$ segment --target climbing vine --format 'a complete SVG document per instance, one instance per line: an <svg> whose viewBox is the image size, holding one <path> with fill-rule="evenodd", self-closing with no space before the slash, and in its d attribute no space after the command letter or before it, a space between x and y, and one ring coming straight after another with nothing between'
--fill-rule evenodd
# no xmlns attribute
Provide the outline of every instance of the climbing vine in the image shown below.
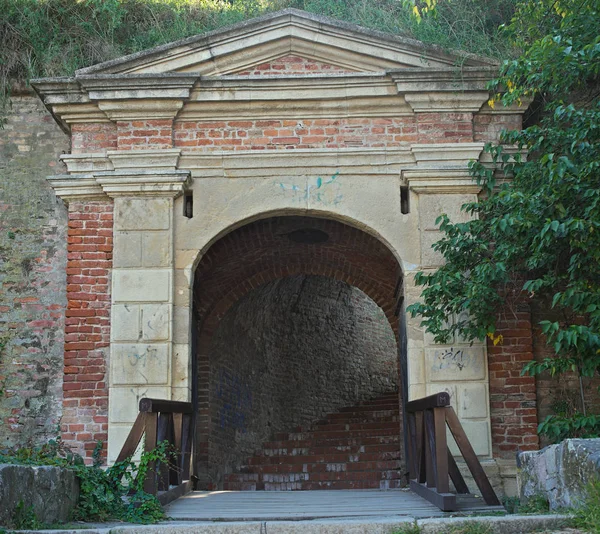
<svg viewBox="0 0 600 534"><path fill-rule="evenodd" d="M584 0L541 0L534 2L522 2L507 32L516 44L526 47L521 56L502 65L499 75L489 86L495 95L489 105L518 105L531 98L541 117L540 122L521 131L505 132L502 144L516 146L519 151L513 158L500 144L485 146L501 176L510 178L509 182L497 183L498 171L481 163L471 164L471 174L485 192L485 198L462 207L473 219L465 223L453 224L445 214L437 220L444 235L433 247L445 258L445 265L435 273L418 275L415 281L423 287L422 301L409 307L411 314L422 316L424 325L437 341L446 341L454 332L470 340L490 338L496 343L503 341L496 333L497 310L507 304L514 310L521 303L536 299L547 304L547 313L539 325L553 351L552 356L526 364L522 372L534 375L549 373L552 377L573 372L580 380L580 403L575 413L551 415L537 429L555 440L570 436L600 436L600 416L589 413L582 380L598 377L600 358L600 2ZM445 323L450 316L461 316L460 321Z"/></svg>

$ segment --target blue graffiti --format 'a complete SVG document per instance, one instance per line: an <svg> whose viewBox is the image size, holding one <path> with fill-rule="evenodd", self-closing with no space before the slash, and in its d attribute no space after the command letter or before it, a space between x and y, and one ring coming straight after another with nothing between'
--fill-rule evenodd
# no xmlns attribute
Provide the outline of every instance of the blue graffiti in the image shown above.
<svg viewBox="0 0 600 534"><path fill-rule="evenodd" d="M328 205L332 204L337 205L342 201L343 196L339 191L339 182L337 182L339 175L339 170L329 178L325 180L320 176L313 180L308 180L306 184L302 186L295 184L285 184L279 181L278 186L286 193L291 192L292 198L299 202L306 202L310 201Z"/></svg>

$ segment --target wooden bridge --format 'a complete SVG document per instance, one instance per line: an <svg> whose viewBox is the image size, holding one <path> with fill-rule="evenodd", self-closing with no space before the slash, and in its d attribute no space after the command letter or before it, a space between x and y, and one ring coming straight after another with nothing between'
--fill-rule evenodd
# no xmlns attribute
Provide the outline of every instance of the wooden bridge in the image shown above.
<svg viewBox="0 0 600 534"><path fill-rule="evenodd" d="M257 521L384 517L408 517L419 518L443 516L445 512L504 511L451 406L448 393L440 393L405 403L410 473L409 488L396 490L272 491L192 491L191 470L192 404L152 399L141 399L139 415L119 455L119 460L132 456L143 437L145 450L152 450L159 441L168 441L177 452L177 458L170 466L158 465L149 473L145 483L145 490L159 497L169 517L180 520L215 521ZM447 445L447 426L450 430L478 487L481 497L470 492ZM455 491L451 492L451 481Z"/></svg>

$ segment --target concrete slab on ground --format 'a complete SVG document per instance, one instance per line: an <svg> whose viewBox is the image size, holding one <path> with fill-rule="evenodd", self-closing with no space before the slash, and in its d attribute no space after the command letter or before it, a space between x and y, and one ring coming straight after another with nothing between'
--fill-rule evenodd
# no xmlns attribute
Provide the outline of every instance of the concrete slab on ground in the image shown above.
<svg viewBox="0 0 600 534"><path fill-rule="evenodd" d="M569 517L562 515L534 515L530 516L487 516L464 518L454 517L416 520L412 517L376 517L356 519L330 519L290 521L210 522L183 521L175 522L165 522L155 525L107 525L103 527L89 528L84 531L73 529L38 531L21 531L25 534L97 534L392 534L402 528L415 523L420 527L423 534L447 534L452 527L471 521L481 522L489 526L492 534L526 534L530 533L545 534L579 534L576 530L562 530L569 521Z"/></svg>

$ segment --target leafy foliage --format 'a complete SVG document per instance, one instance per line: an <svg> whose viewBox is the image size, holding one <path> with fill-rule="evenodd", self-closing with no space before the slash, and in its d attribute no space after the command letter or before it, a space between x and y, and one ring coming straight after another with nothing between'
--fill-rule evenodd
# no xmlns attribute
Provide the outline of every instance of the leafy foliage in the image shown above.
<svg viewBox="0 0 600 534"><path fill-rule="evenodd" d="M38 447L22 447L0 451L0 463L6 463L24 465L49 465L73 469L80 482L80 493L73 519L83 521L105 521L111 519L118 519L134 523L154 523L165 518L161 505L155 496L144 492L143 486L147 475L158 464L168 464L174 459L167 441L160 442L154 450L143 452L138 464L129 459L117 463L105 469L101 467L100 451L102 450L102 443L94 450L94 465L85 465L82 457L74 453L58 438ZM29 509L24 507L16 511L14 523L17 529L17 523L25 528L36 528L40 526L26 526L36 518Z"/></svg>
<svg viewBox="0 0 600 534"><path fill-rule="evenodd" d="M425 326L441 343L456 333L470 340L490 337L496 343L502 340L496 334L496 314L503 305L516 310L520 304L534 297L549 302L548 308L560 319L548 318L539 323L554 351L555 356L525 365L524 372L532 374L574 372L583 377L597 377L600 362L600 2L584 0L540 0L535 2L522 2L508 30L517 44L529 47L519 58L503 63L499 77L490 85L496 92L496 105L517 105L526 98L535 98L544 111L541 122L522 131L505 132L501 142L517 147L517 152L509 152L501 146L488 145L485 150L492 156L496 169L476 162L471 165L472 174L487 194L483 199L462 207L475 218L467 222L454 224L444 214L438 221L445 236L433 247L444 255L446 262L436 273L417 275L417 283L424 285L422 301L408 308L415 315L421 315ZM598 435L598 418L587 416L583 399L580 412L569 422L555 418L541 424L539 430L557 439L569 435ZM499 182L505 175L513 180Z"/></svg>

